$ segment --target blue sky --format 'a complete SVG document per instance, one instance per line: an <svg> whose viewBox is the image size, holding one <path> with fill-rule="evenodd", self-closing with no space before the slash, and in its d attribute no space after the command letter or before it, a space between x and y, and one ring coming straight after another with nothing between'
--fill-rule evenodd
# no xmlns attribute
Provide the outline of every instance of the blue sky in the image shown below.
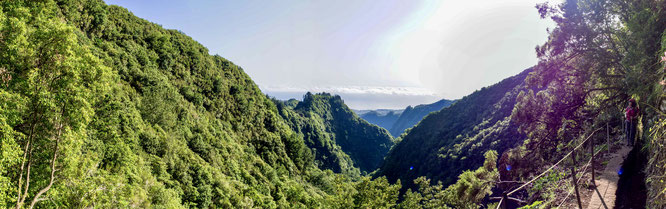
<svg viewBox="0 0 666 209"><path fill-rule="evenodd" d="M212 54L218 54L241 66L259 86L263 92L281 99L301 98L305 91L339 93L349 106L356 109L403 108L407 106L433 102L443 98L456 99L518 73L537 63L534 47L545 42L547 35L546 28L555 26L550 20L539 19L535 4L543 1L527 0L439 0L384 0L380 1L360 0L319 1L295 0L267 1L250 0L228 1L196 0L185 1L165 0L105 0L108 4L124 6L140 17L168 28L182 31L207 47Z"/></svg>

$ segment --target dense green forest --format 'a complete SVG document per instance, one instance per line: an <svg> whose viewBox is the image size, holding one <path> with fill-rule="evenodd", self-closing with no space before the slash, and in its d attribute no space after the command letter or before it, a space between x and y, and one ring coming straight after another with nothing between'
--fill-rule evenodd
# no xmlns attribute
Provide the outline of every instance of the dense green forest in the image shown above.
<svg viewBox="0 0 666 209"><path fill-rule="evenodd" d="M666 5L663 1L633 0L566 0L562 5L538 4L537 10L543 18L550 18L556 22L547 42L535 49L539 63L529 70L465 97L449 107L430 114L394 141L385 130L361 120L344 105L340 97L323 94L307 94L302 102L272 100L262 93L243 69L218 55L210 55L206 48L181 32L164 28L137 17L122 7L107 5L100 0L74 1L70 0L16 1L0 1L0 208L378 208L467 208L494 207L487 197L499 191L494 183L500 180L524 181L549 166L586 135L607 124L617 127L628 98L635 98L643 111L639 118L639 135L635 149L646 153L645 183L648 193L645 203L648 208L666 208L666 140L666 111L664 97L666 50ZM530 204L543 202L549 207L547 191L530 184L523 193ZM513 165L512 175L504 175L497 168L507 164ZM381 170L362 176L361 171L371 172L379 164ZM383 163L380 158L389 150Z"/></svg>
<svg viewBox="0 0 666 209"><path fill-rule="evenodd" d="M412 127L417 124L426 116L432 112L438 111L453 104L456 101L454 100L443 99L431 104L425 104L414 106L416 107L409 106L401 113L399 117L389 129L390 133L395 137L399 137L405 130Z"/></svg>
<svg viewBox="0 0 666 209"><path fill-rule="evenodd" d="M3 84L2 94L3 166L3 172L2 203L30 207L36 204L52 207L177 207L246 206L273 207L287 203L312 204L320 192L302 184L311 159L308 149L280 118L275 107L239 67L219 56L210 56L204 47L178 31L167 30L134 16L124 8L106 5L100 1L3 1L2 6L1 67L9 77Z"/></svg>
<svg viewBox="0 0 666 209"><path fill-rule="evenodd" d="M371 123L381 127L387 130L391 130L390 129L398 119L400 117L401 111L388 111L385 113L376 110L372 110L361 114L357 112L361 118Z"/></svg>
<svg viewBox="0 0 666 209"><path fill-rule="evenodd" d="M207 49L179 31L169 30L134 16L124 8L106 5L100 0L85 1L4 1L0 2L0 120L0 207L36 208L79 208L90 207L111 208L146 207L163 208L272 208L299 207L316 208L325 205L338 205L342 208L361 206L377 208L382 204L394 205L399 185L389 185L381 178L374 180L364 177L352 183L347 177L318 169L313 163L316 159L304 141L282 118L276 105L264 95L240 67L221 57L209 55ZM384 193L384 197L367 197L375 193Z"/></svg>
<svg viewBox="0 0 666 209"><path fill-rule="evenodd" d="M376 176L385 176L391 181L402 180L405 189L414 187L413 181L423 175L435 182L440 182L445 186L454 183L458 174L465 170L475 169L483 165L484 161L483 153L489 150L495 150L501 153L521 142L525 137L517 132L517 125L511 121L511 114L515 104L515 99L520 91L525 89L524 78L532 71L528 69L520 74L504 80L498 83L475 92L459 100L450 106L439 111L431 113L413 128L407 129L390 152Z"/></svg>
<svg viewBox="0 0 666 209"><path fill-rule="evenodd" d="M351 145L347 160L358 160L359 167L371 170L392 143L387 131L362 121L344 106L340 98L327 95L312 95L303 102L286 101L281 108L264 95L240 67L217 55L209 55L207 49L179 31L169 30L134 16L124 8L106 5L101 0L79 1L0 1L0 137L0 207L5 208L211 208L396 208L401 183L389 184L386 178L356 177L318 168L318 151L327 152L307 144L332 141L305 141L304 135L312 133L335 136L335 144L326 145L344 150ZM329 132L293 131L291 125L304 125L281 118L286 113L314 124L309 125ZM380 136L373 139L380 147L357 148L356 134ZM410 192L409 204L426 204L427 196ZM339 134L353 125L365 126L350 135ZM424 191L431 191L437 187L424 186ZM345 120L331 121L334 116Z"/></svg>
<svg viewBox="0 0 666 209"><path fill-rule="evenodd" d="M504 152L497 163L501 165L512 165L510 175L500 176L501 180L516 181L526 181L562 157L587 135L607 124L614 130L622 130L623 111L629 98L636 99L642 112L638 120L639 135L633 149L647 156L643 161L646 165L644 182L636 181L631 184L644 184L647 188L647 197L639 206L649 208L666 208L666 157L664 148L666 132L666 112L664 96L666 56L666 4L662 1L632 0L567 0L560 4L540 4L536 7L542 18L551 18L557 26L549 31L549 40L536 48L538 63L524 80L525 87L513 92L515 100L506 104L515 103L510 116L504 120L512 130L518 126L518 133L526 139L516 147ZM416 175L404 174L403 170L413 166L413 170L424 169L418 165L406 165L397 160L390 160L401 147L407 147L410 137L421 136L434 139L433 145L427 146L432 151L451 141L440 132L427 132L418 128L427 125L432 115L425 118L421 123L399 139L387 158L381 172L376 175L387 174L390 180L398 177L410 179L420 175L436 176L440 174L426 172ZM537 184L528 186L524 195L530 205L534 204L544 208L555 207L552 201L555 196L548 195L549 189L538 185L557 183L546 177ZM423 164L432 167L449 166L441 163L453 158L464 160L459 152L465 152L471 148L457 149L465 145L454 146L440 150L438 159ZM470 148L483 147L486 143L476 143ZM444 124L453 118L440 118ZM402 151L405 155L417 152ZM461 138L475 137L461 134ZM597 145L596 149L602 149L604 145ZM498 145L512 147L507 143ZM514 140L522 141L518 136ZM390 172L396 172L392 178ZM444 110L434 115L443 114ZM476 157L475 162L481 161ZM409 148L419 147L414 145ZM462 179L455 184L460 184Z"/></svg>
<svg viewBox="0 0 666 209"><path fill-rule="evenodd" d="M323 169L330 169L337 173L341 172L358 175L358 169L366 173L371 172L377 168L393 144L393 139L385 129L375 126L360 118L346 106L340 96L332 96L328 93L312 94L308 92L304 97L302 103L295 100L283 101L275 101L281 116L287 121L294 131L302 135L306 145L311 148L317 165Z"/></svg>
<svg viewBox="0 0 666 209"><path fill-rule="evenodd" d="M647 158L642 160L646 165L644 182L632 182L632 184L645 184L647 188L647 200L643 200L647 208L666 208L666 175L666 157L664 153L664 120L664 71L666 56L666 5L663 1L627 0L568 0L559 5L539 4L537 8L542 18L550 18L558 24L550 33L548 41L535 49L539 62L525 82L533 89L520 92L512 117L520 126L520 130L529 137L524 144L505 154L506 158L498 163L514 165L513 174L502 179L519 179L542 170L555 159L559 158L585 135L608 124L615 129L621 130L622 126L619 122L630 98L636 99L642 112L638 120L639 135L633 149L647 154ZM548 196L539 191L533 193L534 199L548 201Z"/></svg>

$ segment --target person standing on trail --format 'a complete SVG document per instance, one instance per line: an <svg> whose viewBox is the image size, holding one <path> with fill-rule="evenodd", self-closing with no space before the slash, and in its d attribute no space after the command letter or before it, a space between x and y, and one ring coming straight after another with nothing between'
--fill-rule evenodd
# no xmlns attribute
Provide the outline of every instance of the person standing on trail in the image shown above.
<svg viewBox="0 0 666 209"><path fill-rule="evenodd" d="M633 146L633 144L635 137L636 132L637 116L639 115L640 111L634 98L629 99L629 104L625 110L625 133L627 141L627 145L629 146Z"/></svg>

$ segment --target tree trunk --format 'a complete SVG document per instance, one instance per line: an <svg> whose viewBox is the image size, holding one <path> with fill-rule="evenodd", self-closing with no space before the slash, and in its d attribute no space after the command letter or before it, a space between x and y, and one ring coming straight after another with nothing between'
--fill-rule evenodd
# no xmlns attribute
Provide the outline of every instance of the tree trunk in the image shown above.
<svg viewBox="0 0 666 209"><path fill-rule="evenodd" d="M55 136L56 141L53 155L51 165L51 171L50 175L49 184L38 192L33 198L30 205L30 209L32 209L37 202L41 200L40 196L49 191L53 184L55 179L56 163L57 159L57 155L59 147L59 143L61 139L63 124L63 117L66 105L66 103L64 104L62 108L62 113L61 114L60 121L57 128L58 131L56 137ZM57 116L56 119L57 121Z"/></svg>

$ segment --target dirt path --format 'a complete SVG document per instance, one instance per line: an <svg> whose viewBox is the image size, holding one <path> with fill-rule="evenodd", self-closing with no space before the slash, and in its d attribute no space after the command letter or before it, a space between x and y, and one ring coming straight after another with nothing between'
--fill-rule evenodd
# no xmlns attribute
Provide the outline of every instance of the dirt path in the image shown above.
<svg viewBox="0 0 666 209"><path fill-rule="evenodd" d="M637 147L631 151L622 166L623 172L619 180L616 195L615 208L630 209L640 209L645 208L647 197L647 189L645 179L645 174L644 172L647 160L647 156L643 152L639 151L641 147Z"/></svg>
<svg viewBox="0 0 666 209"><path fill-rule="evenodd" d="M595 182L597 186L593 195L588 205L587 209L605 209L604 204L609 208L615 208L616 198L616 194L618 187L618 182L620 178L619 174L623 164L628 155L632 147L622 146L622 148L611 155L611 159L609 160L605 170L601 174ZM603 197L603 200L599 197Z"/></svg>

